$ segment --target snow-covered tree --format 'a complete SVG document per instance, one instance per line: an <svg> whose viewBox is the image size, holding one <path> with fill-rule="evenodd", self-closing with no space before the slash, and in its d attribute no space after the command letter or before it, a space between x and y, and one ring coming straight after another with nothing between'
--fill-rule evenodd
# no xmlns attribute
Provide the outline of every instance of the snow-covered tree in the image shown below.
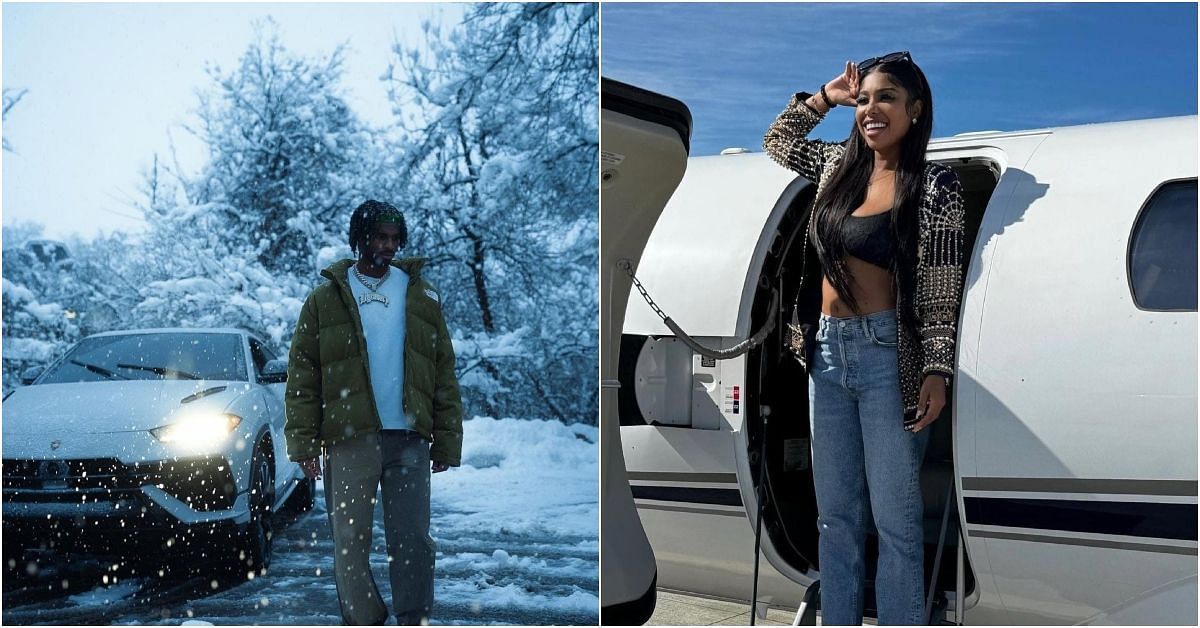
<svg viewBox="0 0 1200 628"><path fill-rule="evenodd" d="M3 88L2 119L7 121L10 110L25 96L28 90L25 89ZM2 141L2 149L5 151L13 152L13 148L6 137Z"/></svg>
<svg viewBox="0 0 1200 628"><path fill-rule="evenodd" d="M190 128L209 149L209 160L198 177L180 177L182 198L166 198L166 204L150 208L155 218L164 216L176 224L210 218L230 227L223 237L230 252L249 255L270 272L309 272L312 262L312 251L325 244L325 225L349 212L346 208L364 196L359 184L370 176L364 156L377 149L374 134L360 122L343 98L341 83L344 48L340 46L326 56L307 60L285 49L272 23L258 28L258 36L242 56L236 69L226 75L218 66L210 66L211 88L200 92L199 124Z"/></svg>
<svg viewBox="0 0 1200 628"><path fill-rule="evenodd" d="M149 224L145 253L158 273L146 283L138 313L163 324L241 326L267 335L279 351L285 349L305 295L319 279L315 269L320 252L342 242L339 232L354 204L363 199L362 182L369 181L371 161L363 157L378 149L374 133L360 122L341 95L343 47L323 57L308 60L286 50L272 24L265 25L230 74L210 66L211 87L200 92L199 123L190 129L208 146L209 159L197 177L157 163L146 176L144 213Z"/></svg>
<svg viewBox="0 0 1200 628"><path fill-rule="evenodd" d="M595 4L476 4L459 27L444 38L438 26L425 24L428 35L420 46L396 46L387 76L395 110L408 133L392 189L407 196L415 210L414 242L428 252L454 289L447 306L464 339L457 343L468 393L495 415L542 414L569 421L595 421L597 195L595 190L597 66L597 17Z"/></svg>
<svg viewBox="0 0 1200 628"><path fill-rule="evenodd" d="M78 286L57 255L40 255L38 244L51 245L43 236L43 226L31 223L16 223L3 228L3 258L4 272L2 297L4 314L3 329L3 389L4 395L19 385L19 376L26 368L46 364L80 336L78 318L70 303Z"/></svg>
<svg viewBox="0 0 1200 628"><path fill-rule="evenodd" d="M44 238L42 225L19 222L3 228L3 294L4 392L18 386L20 372L31 366L45 366L78 339L94 333L143 326L144 322L133 313L134 306L141 300L138 276L146 271L138 262L138 243L120 232L88 241L73 236L65 242Z"/></svg>
<svg viewBox="0 0 1200 628"><path fill-rule="evenodd" d="M342 48L308 59L286 50L273 24L263 24L232 72L210 67L211 83L202 89L193 132L208 149L208 161L194 174L156 156L144 177L142 210L149 228L137 238L117 234L85 243L72 241L71 278L52 284L19 270L26 261L10 261L10 233L5 232L5 387L10 380L10 338L40 339L43 354L58 354L69 339L108 328L179 326L241 327L260 333L282 354L287 350L303 299L320 280L317 271L332 259L351 256L345 235L351 210L368 197L387 201L405 210L410 229L409 253L431 258L425 275L439 288L458 355L458 367L469 414L555 418L569 422L596 422L597 320L597 8L591 4L479 4L443 36L441 26L426 23L423 44L396 47L386 75L397 121L377 129L360 121L342 97Z"/></svg>

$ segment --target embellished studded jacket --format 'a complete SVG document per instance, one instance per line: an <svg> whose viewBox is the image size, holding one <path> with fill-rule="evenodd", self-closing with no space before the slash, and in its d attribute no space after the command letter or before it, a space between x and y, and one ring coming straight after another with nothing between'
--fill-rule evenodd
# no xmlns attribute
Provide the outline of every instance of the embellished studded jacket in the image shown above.
<svg viewBox="0 0 1200 628"><path fill-rule="evenodd" d="M925 374L936 373L952 376L954 372L956 327L961 299L964 262L964 208L961 184L956 173L950 167L927 161L918 215L919 221L915 295L897 294L897 310L914 307L920 335L919 339L911 338L897 320L897 346L899 377L904 403L904 424L915 423L921 383ZM768 130L764 139L764 149L775 161L817 184L817 194L822 191L845 152L845 141L837 143L806 138L824 116L804 103L812 94L801 92L796 94ZM810 237L803 239L806 256Z"/></svg>

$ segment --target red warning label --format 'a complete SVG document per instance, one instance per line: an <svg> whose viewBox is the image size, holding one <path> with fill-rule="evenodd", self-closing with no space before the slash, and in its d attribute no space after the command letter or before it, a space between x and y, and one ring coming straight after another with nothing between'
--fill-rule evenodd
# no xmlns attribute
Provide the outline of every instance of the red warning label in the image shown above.
<svg viewBox="0 0 1200 628"><path fill-rule="evenodd" d="M740 414L740 386L736 385L725 387L724 402L724 407L726 412L733 414Z"/></svg>

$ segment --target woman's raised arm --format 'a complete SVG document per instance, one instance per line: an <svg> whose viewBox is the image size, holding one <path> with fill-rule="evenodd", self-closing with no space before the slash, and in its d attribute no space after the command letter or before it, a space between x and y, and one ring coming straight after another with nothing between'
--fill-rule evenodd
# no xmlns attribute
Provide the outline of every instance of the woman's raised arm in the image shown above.
<svg viewBox="0 0 1200 628"><path fill-rule="evenodd" d="M844 142L837 143L808 139L807 135L824 117L828 110L824 96L801 92L795 94L789 103L765 133L763 148L775 161L805 177L814 183L818 183L827 164L834 163L844 154ZM825 85L825 93L834 104L852 105L857 95L858 83L858 69L849 60L843 73Z"/></svg>

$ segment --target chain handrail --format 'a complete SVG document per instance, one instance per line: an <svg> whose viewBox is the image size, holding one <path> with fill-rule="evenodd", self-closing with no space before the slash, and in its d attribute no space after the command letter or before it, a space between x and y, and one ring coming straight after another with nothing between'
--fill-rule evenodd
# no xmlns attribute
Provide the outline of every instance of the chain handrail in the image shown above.
<svg viewBox="0 0 1200 628"><path fill-rule="evenodd" d="M617 267L626 272L641 295L654 312L659 316L674 335L700 355L716 359L729 359L740 356L763 342L774 327L779 305L779 292L772 287L772 298L767 319L759 330L750 337L726 349L714 349L701 344L676 324L655 302L634 273L632 261L625 258L617 260Z"/></svg>

